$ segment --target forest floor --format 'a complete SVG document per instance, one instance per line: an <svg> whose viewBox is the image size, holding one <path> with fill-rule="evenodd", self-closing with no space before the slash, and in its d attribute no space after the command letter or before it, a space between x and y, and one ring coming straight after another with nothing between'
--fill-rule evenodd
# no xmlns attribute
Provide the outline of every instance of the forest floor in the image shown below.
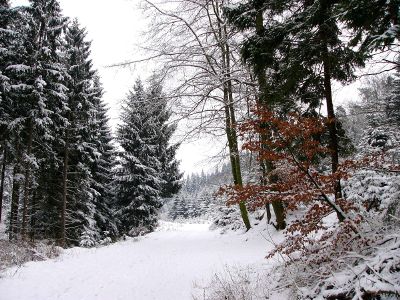
<svg viewBox="0 0 400 300"><path fill-rule="evenodd" d="M30 262L18 267L9 268L0 276L0 300L90 300L94 299L103 300L111 299L132 300L138 299L183 300L196 298L201 300L207 291L210 280L218 278L215 274L221 274L235 270L269 269L274 263L263 258L279 236L272 237L264 224L256 227L249 232L229 232L222 235L219 230L209 230L209 224L190 224L172 223L163 221L155 232L139 238L132 238L103 247L87 249L82 248L65 249L59 257L39 262Z"/></svg>

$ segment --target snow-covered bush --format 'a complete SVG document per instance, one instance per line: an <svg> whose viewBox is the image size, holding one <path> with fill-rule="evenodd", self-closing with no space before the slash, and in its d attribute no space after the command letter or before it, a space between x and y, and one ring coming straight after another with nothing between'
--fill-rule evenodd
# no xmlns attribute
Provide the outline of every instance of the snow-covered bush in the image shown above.
<svg viewBox="0 0 400 300"><path fill-rule="evenodd" d="M353 174L351 178L344 182L343 191L346 198L353 203L356 203L368 210L382 211L388 209L390 203L395 204L392 200L400 195L400 178L397 174L393 173L378 172L372 169L365 169L363 170L359 170Z"/></svg>
<svg viewBox="0 0 400 300"><path fill-rule="evenodd" d="M250 267L243 268L233 267L225 267L224 271L215 274L207 285L196 285L196 292L193 298L196 300L235 300L268 299L269 295L268 281L263 273Z"/></svg>
<svg viewBox="0 0 400 300"><path fill-rule="evenodd" d="M88 248L95 247L101 245L107 245L112 243L113 241L110 231L104 231L100 233L97 232L86 228L86 230L82 233L80 237L79 246L82 247Z"/></svg>
<svg viewBox="0 0 400 300"><path fill-rule="evenodd" d="M96 244L96 240L92 233L88 231L86 231L82 233L80 239L79 246L89 248L94 247Z"/></svg>
<svg viewBox="0 0 400 300"><path fill-rule="evenodd" d="M223 207L219 207L212 222L211 229L215 229L220 228L224 231L231 230L238 230L244 228L244 226L240 213L239 209L236 207L230 206L232 207L227 207L221 206Z"/></svg>
<svg viewBox="0 0 400 300"><path fill-rule="evenodd" d="M380 296L400 296L400 234L393 232L384 234L376 232L374 237L369 231L369 243L359 242L355 236L347 242L352 244L352 251L341 251L336 248L332 247L330 252L325 252L325 257L319 257L311 251L306 254L291 259L289 263L282 267L284 276L280 277L279 286L291 286L291 299L381 299ZM335 247L346 247L345 243L341 243Z"/></svg>
<svg viewBox="0 0 400 300"><path fill-rule="evenodd" d="M107 237L105 238L101 240L100 240L99 244L102 245L108 245L112 243L112 239L109 237Z"/></svg>
<svg viewBox="0 0 400 300"><path fill-rule="evenodd" d="M136 227L133 227L129 232L129 236L133 237L142 236L151 232L151 231L148 227L144 226L140 226Z"/></svg>
<svg viewBox="0 0 400 300"><path fill-rule="evenodd" d="M1 272L8 268L15 266L20 266L27 262L32 261L40 261L45 260L49 258L53 258L57 257L61 254L62 248L57 246L54 244L46 244L42 242L34 244L22 241L11 242L6 240L0 240L0 272Z"/></svg>
<svg viewBox="0 0 400 300"><path fill-rule="evenodd" d="M339 224L327 230L309 238L307 243L302 244L302 248L288 254L288 261L281 273L285 275L280 278L279 285L291 287L292 299L379 299L383 296L400 297L400 224L399 219L392 211L398 211L399 199L392 197L390 204L383 207L380 213L375 210L366 210L361 213L363 219L356 225L357 233L345 229L347 224ZM290 241L295 244L297 240Z"/></svg>

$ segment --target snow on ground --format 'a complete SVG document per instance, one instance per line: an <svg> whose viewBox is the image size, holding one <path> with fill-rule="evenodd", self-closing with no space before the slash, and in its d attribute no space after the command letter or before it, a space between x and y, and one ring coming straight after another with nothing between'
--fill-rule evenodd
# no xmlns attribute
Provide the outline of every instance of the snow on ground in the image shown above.
<svg viewBox="0 0 400 300"><path fill-rule="evenodd" d="M0 280L0 300L90 300L94 299L103 300L137 300L157 299L166 300L181 300L192 299L192 294L196 285L208 282L213 274L222 270L227 266L241 267L266 265L268 263L264 258L271 245L268 231L259 226L247 233L235 232L221 235L218 230L210 231L209 224L185 224L161 222L157 231L143 237L130 239L103 247L90 249L74 248L66 250L59 258L41 262L30 262L19 268L9 269Z"/></svg>

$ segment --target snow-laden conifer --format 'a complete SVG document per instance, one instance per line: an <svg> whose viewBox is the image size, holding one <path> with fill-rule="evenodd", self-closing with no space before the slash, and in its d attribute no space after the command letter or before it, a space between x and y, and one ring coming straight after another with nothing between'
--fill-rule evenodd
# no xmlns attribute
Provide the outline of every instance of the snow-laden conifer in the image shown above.
<svg viewBox="0 0 400 300"><path fill-rule="evenodd" d="M153 108L148 100L142 83L139 79L135 84L133 90L129 92L122 107L121 124L117 129L118 141L122 149L119 155L120 165L117 170L117 184L118 184L116 196L118 208L116 214L121 232L127 234L135 235L154 230L157 223L157 213L161 205L160 196L162 181L158 171L161 167L161 163L158 156L158 134L157 121L152 113Z"/></svg>

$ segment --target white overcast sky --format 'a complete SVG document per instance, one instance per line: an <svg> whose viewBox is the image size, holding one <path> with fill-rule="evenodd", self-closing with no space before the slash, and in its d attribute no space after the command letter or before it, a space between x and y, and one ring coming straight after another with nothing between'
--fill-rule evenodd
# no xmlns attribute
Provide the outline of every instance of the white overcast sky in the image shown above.
<svg viewBox="0 0 400 300"><path fill-rule="evenodd" d="M77 18L80 24L87 28L87 37L92 43L92 58L95 68L99 71L105 92L104 99L109 107L110 124L114 129L118 121L119 109L121 101L139 76L144 80L152 72L151 65L147 64L125 68L115 68L106 67L120 62L133 60L141 58L136 48L144 39L141 34L146 28L146 21L139 6L141 0L59 0L64 15L72 19ZM177 157L181 162L181 170L188 174L195 172L199 172L203 169L207 171L215 168L216 160L211 161L208 157L216 154L223 146L221 142L200 140L184 142L178 151ZM29 4L27 0L11 0L13 6Z"/></svg>

